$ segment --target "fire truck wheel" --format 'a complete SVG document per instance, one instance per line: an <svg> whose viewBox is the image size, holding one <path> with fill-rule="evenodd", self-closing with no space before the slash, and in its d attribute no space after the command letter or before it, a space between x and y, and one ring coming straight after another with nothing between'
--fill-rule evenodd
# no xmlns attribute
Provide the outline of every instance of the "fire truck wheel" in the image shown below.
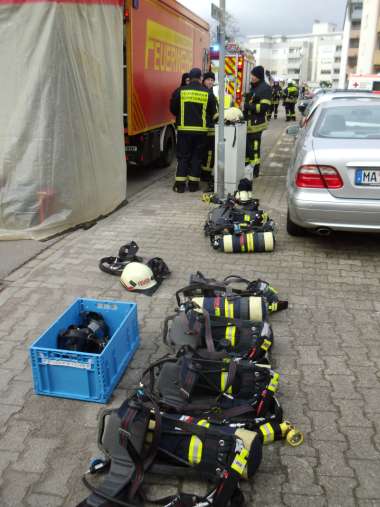
<svg viewBox="0 0 380 507"><path fill-rule="evenodd" d="M173 128L169 127L166 130L163 145L163 150L160 157L160 167L166 167L170 166L174 159L175 155L175 145L176 147L175 138L175 134Z"/></svg>

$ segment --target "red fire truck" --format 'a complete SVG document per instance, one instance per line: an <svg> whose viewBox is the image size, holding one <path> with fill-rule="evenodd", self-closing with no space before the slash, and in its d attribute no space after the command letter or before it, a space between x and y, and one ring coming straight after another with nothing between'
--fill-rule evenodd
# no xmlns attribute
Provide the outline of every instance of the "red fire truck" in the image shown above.
<svg viewBox="0 0 380 507"><path fill-rule="evenodd" d="M209 63L209 25L182 5L174 0L126 0L125 9L124 66L125 70L124 117L126 153L128 163L143 165L159 160L162 165L170 165L175 153L175 138L174 119L169 110L170 95L180 84L182 74L195 66L207 71Z"/></svg>
<svg viewBox="0 0 380 507"><path fill-rule="evenodd" d="M255 59L253 54L251 51L242 49L235 43L230 43L226 45L225 65L225 93L231 98L225 101L226 105L239 106L244 94L248 92L250 88L250 73L255 64ZM213 71L217 73L219 65L219 51L211 48L210 54L211 58L211 66Z"/></svg>

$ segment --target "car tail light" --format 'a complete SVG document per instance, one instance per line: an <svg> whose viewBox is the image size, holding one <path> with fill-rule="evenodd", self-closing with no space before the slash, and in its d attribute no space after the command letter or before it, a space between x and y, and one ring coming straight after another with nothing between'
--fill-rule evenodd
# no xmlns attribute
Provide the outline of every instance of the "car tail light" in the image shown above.
<svg viewBox="0 0 380 507"><path fill-rule="evenodd" d="M333 166L315 165L303 165L298 170L296 177L296 186L302 188L322 188L335 189L343 187L343 182L337 170Z"/></svg>

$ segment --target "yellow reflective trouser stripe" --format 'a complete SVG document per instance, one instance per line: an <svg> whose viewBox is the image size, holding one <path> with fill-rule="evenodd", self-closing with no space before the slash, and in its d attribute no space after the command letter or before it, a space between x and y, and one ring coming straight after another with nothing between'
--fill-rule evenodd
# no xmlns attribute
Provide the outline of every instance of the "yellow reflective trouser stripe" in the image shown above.
<svg viewBox="0 0 380 507"><path fill-rule="evenodd" d="M234 317L234 305L233 303L229 303L229 302L226 297L225 300L225 317L235 318Z"/></svg>
<svg viewBox="0 0 380 507"><path fill-rule="evenodd" d="M203 443L198 436L193 435L190 440L188 455L188 460L190 464L195 465L200 463L202 457L203 447ZM207 420L201 419L203 420L198 421L197 425L209 428L210 424Z"/></svg>
<svg viewBox="0 0 380 507"><path fill-rule="evenodd" d="M263 222L267 222L269 218L269 216L267 212L264 212L262 215L262 220Z"/></svg>
<svg viewBox="0 0 380 507"><path fill-rule="evenodd" d="M263 436L263 443L266 444L273 442L275 438L275 435L274 430L271 424L267 423L260 426L260 430Z"/></svg>
<svg viewBox="0 0 380 507"><path fill-rule="evenodd" d="M212 150L209 150L207 159L206 166L203 166L203 169L207 171L212 171L211 164L212 154L213 154Z"/></svg>
<svg viewBox="0 0 380 507"><path fill-rule="evenodd" d="M261 349L263 349L264 351L268 351L271 345L271 341L270 341L266 339L264 339L263 344L262 342Z"/></svg>
<svg viewBox="0 0 380 507"><path fill-rule="evenodd" d="M247 244L247 251L250 252L254 252L254 240L253 233L248 233L246 234Z"/></svg>
<svg viewBox="0 0 380 507"><path fill-rule="evenodd" d="M221 392L225 392L227 383L228 376L228 372L223 372L222 370L221 375ZM229 394L232 394L232 386L229 386L226 392Z"/></svg>
<svg viewBox="0 0 380 507"><path fill-rule="evenodd" d="M248 450L244 448L243 448L240 453L236 455L232 464L231 465L231 469L235 470L239 475L243 475L243 473L247 465Z"/></svg>
<svg viewBox="0 0 380 507"><path fill-rule="evenodd" d="M176 176L175 179L177 181L187 181L187 177L180 176Z"/></svg>
<svg viewBox="0 0 380 507"><path fill-rule="evenodd" d="M244 220L246 222L250 222L251 220L251 215L244 215L243 221Z"/></svg>
<svg viewBox="0 0 380 507"><path fill-rule="evenodd" d="M271 100L267 99L261 99L260 102L260 104L266 104L271 105L272 101L271 103Z"/></svg>
<svg viewBox="0 0 380 507"><path fill-rule="evenodd" d="M193 181L197 182L201 180L200 179L199 177L189 176L188 177L189 181Z"/></svg>
<svg viewBox="0 0 380 507"><path fill-rule="evenodd" d="M272 391L274 393L277 391L278 387L279 380L280 376L278 373L274 373L274 375L270 382L269 387L268 385L268 390Z"/></svg>
<svg viewBox="0 0 380 507"><path fill-rule="evenodd" d="M269 305L269 309L272 313L273 312L277 311L278 305L278 303L274 302L273 303Z"/></svg>
<svg viewBox="0 0 380 507"><path fill-rule="evenodd" d="M226 328L225 336L226 340L230 342L231 346L234 347L236 342L236 326L228 325Z"/></svg>
<svg viewBox="0 0 380 507"><path fill-rule="evenodd" d="M261 105L260 104L256 104L256 111L258 114L261 110Z"/></svg>

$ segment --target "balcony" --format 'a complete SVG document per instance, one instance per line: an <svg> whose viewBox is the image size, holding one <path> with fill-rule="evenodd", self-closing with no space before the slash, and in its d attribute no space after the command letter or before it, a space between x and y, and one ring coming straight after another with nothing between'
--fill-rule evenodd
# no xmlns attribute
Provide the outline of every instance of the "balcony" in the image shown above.
<svg viewBox="0 0 380 507"><path fill-rule="evenodd" d="M380 65L380 49L377 49L374 53L374 58L373 65L376 66Z"/></svg>
<svg viewBox="0 0 380 507"><path fill-rule="evenodd" d="M352 12L351 16L351 20L354 21L360 21L362 18L362 9L354 9Z"/></svg>
<svg viewBox="0 0 380 507"><path fill-rule="evenodd" d="M349 48L348 51L348 57L357 57L358 55L358 48Z"/></svg>

